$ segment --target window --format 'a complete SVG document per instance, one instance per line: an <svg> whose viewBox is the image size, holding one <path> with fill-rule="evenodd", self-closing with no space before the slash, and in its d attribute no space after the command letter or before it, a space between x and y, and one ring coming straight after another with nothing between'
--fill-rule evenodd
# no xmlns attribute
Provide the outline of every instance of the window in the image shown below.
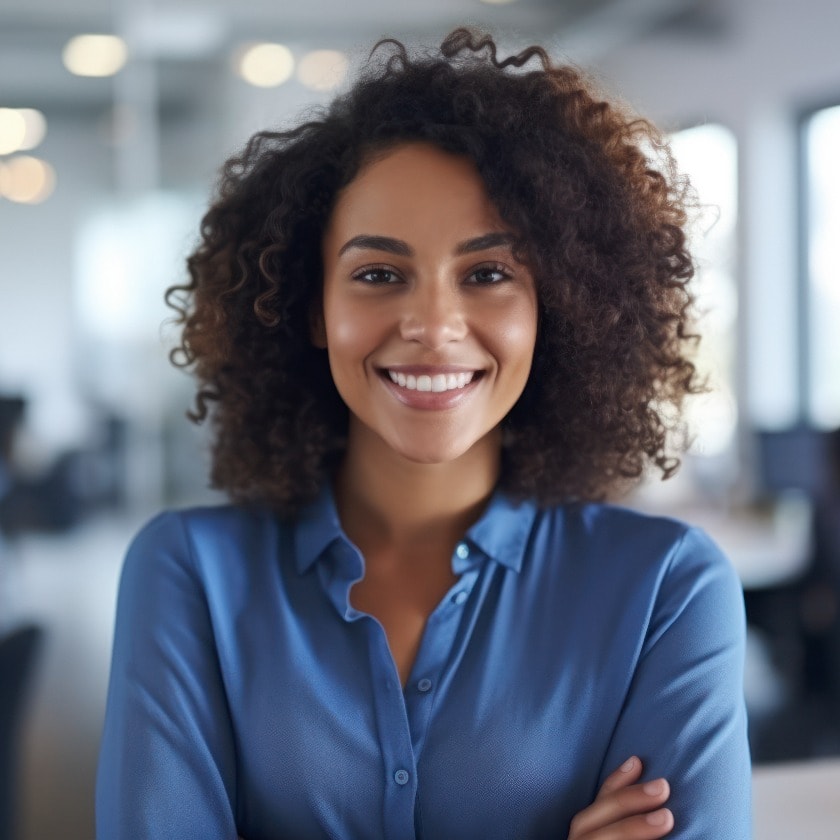
<svg viewBox="0 0 840 840"><path fill-rule="evenodd" d="M735 445L738 414L735 392L736 326L738 303L735 275L737 214L737 149L734 134L722 125L707 124L675 133L671 138L672 146L680 170L688 175L700 202L700 211L691 229L691 246L697 265L694 287L700 319L698 330L702 336L695 362L702 375L707 377L711 389L708 394L692 399L687 406L690 431L695 436L691 452L703 459L732 458Z"/></svg>
<svg viewBox="0 0 840 840"><path fill-rule="evenodd" d="M837 245L840 229L840 105L812 112L805 120L803 141L804 163L804 239L803 243L805 332L801 346L806 358L805 407L809 421L820 428L840 427L840 261L837 254Z"/></svg>

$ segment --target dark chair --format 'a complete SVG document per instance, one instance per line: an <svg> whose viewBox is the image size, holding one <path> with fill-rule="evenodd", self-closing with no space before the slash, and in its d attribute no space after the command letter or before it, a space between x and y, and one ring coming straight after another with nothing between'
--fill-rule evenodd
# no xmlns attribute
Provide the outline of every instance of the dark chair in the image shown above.
<svg viewBox="0 0 840 840"><path fill-rule="evenodd" d="M43 631L38 625L26 625L17 628L0 638L0 840L12 840L15 829L15 807L17 799L19 744L25 708L24 699L29 676L33 668L43 638Z"/></svg>
<svg viewBox="0 0 840 840"><path fill-rule="evenodd" d="M793 490L806 496L812 507L812 551L807 570L799 578L779 586L745 593L748 622L766 636L778 671L783 674L791 692L788 703L773 720L764 722L756 733L754 758L771 761L840 753L840 722L836 711L840 702L840 430L829 431L801 425L782 430L758 432L756 441L758 491L765 500Z"/></svg>

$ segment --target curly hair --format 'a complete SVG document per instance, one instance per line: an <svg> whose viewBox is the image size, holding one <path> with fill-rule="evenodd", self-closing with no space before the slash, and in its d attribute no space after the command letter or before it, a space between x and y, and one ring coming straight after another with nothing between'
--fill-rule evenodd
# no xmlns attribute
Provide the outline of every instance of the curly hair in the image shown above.
<svg viewBox="0 0 840 840"><path fill-rule="evenodd" d="M167 300L183 325L180 345L171 352L174 364L193 369L199 384L192 420L211 419L214 430L212 484L240 502L260 501L289 516L312 498L342 455L349 415L332 382L326 352L310 343L311 315L322 294L321 239L338 194L374 155L405 142L426 142L473 161L500 215L517 235L517 249L537 280L539 327L532 370L524 392L506 419L500 485L509 494L547 504L604 498L656 465L667 479L680 462L672 453L683 399L703 389L691 359L696 336L689 331L692 297L686 285L695 271L685 235L689 187L677 173L667 145L653 124L603 100L577 68L553 63L543 48L533 46L500 61L493 38L460 28L445 38L439 52L411 55L398 40L379 41L354 87L291 131L260 131L223 167L215 198L202 222L200 243L187 261L191 281L168 289Z"/></svg>

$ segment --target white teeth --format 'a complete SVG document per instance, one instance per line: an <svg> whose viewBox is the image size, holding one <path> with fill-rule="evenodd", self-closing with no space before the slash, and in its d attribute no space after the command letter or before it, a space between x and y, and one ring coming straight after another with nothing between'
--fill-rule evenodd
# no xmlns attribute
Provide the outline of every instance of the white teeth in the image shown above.
<svg viewBox="0 0 840 840"><path fill-rule="evenodd" d="M470 372L465 372L445 374L437 374L433 376L425 375L416 376L392 371L388 371L389 378L396 384L409 390L440 393L445 391L463 388L472 381L474 374Z"/></svg>

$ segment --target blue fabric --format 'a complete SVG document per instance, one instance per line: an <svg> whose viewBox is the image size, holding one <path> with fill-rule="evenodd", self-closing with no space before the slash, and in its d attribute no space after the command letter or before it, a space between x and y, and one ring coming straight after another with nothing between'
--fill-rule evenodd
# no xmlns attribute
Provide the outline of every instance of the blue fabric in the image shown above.
<svg viewBox="0 0 840 840"><path fill-rule="evenodd" d="M643 757L648 778L664 775L671 781L677 839L747 840L750 836L750 771L742 688L744 624L741 588L729 563L704 533L676 522L599 504L540 510L530 503L515 505L498 493L452 556L458 582L430 616L409 681L403 691L380 623L349 606L349 587L363 575L363 560L340 528L331 494L327 489L296 523L287 525L265 510L223 507L162 514L143 529L129 550L121 581L112 671L97 787L98 839L303 840L310 838L565 839L571 817L591 802L606 775L633 753Z"/></svg>

